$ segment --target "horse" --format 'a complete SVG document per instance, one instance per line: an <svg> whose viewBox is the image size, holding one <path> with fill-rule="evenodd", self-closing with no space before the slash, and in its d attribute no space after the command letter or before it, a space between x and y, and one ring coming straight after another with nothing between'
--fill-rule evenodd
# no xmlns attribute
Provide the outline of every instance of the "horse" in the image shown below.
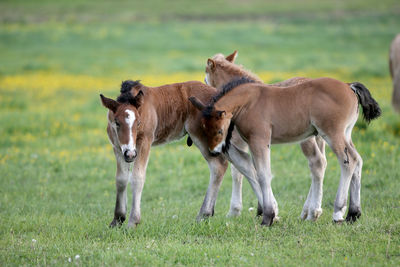
<svg viewBox="0 0 400 267"><path fill-rule="evenodd" d="M301 150L308 161L311 174L311 185L300 216L300 219L316 221L322 214L322 209L323 183L324 175L327 164L325 152L325 143L321 136L313 136L300 143ZM255 81L255 82L263 84L263 81L256 75L241 66L234 64L239 52L235 51L226 57L222 54L217 54L211 59L209 59L206 68L206 73L205 82L221 91L223 85L236 78L242 77L246 77ZM310 80L310 78L300 77L296 77L286 80L271 85L282 87L297 85ZM232 135L232 140L234 140L236 146L240 143L240 149L244 151L248 151L248 146L235 130ZM241 187L241 180L233 179L233 188ZM278 215L278 207L275 201L275 219ZM258 206L257 214L262 215L262 207ZM214 75L211 76L208 74L212 69L216 71ZM218 65L218 68L214 68L214 65Z"/></svg>
<svg viewBox="0 0 400 267"><path fill-rule="evenodd" d="M396 111L400 113L400 34L398 34L394 39L391 44L389 55L389 66L390 72L393 82L392 107L393 106Z"/></svg>
<svg viewBox="0 0 400 267"><path fill-rule="evenodd" d="M116 177L116 201L113 219L109 227L120 226L126 220L127 204L127 184L130 179L133 194L131 210L127 227L133 227L140 223L141 216L140 209L141 197L146 175L146 170L149 158L149 153L151 146L164 144L181 138L189 134L188 145L194 142L207 162L210 170L210 182L201 208L197 217L198 220L213 215L218 191L228 164L226 157L222 155L216 155L207 150L207 142L201 128L201 113L188 102L188 96L194 95L203 101L209 101L217 91L212 87L197 81L191 81L166 85L158 87L148 87L137 81L124 81L121 86L121 93L116 100L100 95L102 104L109 110L108 115L107 134L112 145L117 164ZM246 154L238 149L236 153L244 157L238 156L232 160L232 179L237 180L240 171L247 177L258 198L259 203L262 203L261 190L256 180L255 170L252 164L246 164L249 160L243 160ZM241 187L233 189L230 212L236 213L242 209L237 206L237 200L241 198Z"/></svg>
<svg viewBox="0 0 400 267"><path fill-rule="evenodd" d="M331 78L318 78L295 85L283 88L258 83L247 77L240 77L232 80L222 86L222 90L206 105L193 95L190 102L202 113L202 127L206 136L209 150L214 153L228 152L232 146L230 142L230 132L234 125L241 136L248 144L252 156L263 198L263 214L262 225L271 226L275 216L275 200L271 186L272 177L270 159L270 150L271 144L287 143L306 140L312 136L320 136L325 140L337 157L341 170L341 176L334 206L333 221L337 223L343 222L347 207L347 194L350 186L350 198L349 209L346 220L354 223L361 215L360 195L362 160L353 143L351 137L352 130L358 118L360 104L363 111L363 118L368 122L379 117L381 113L381 109L366 87L362 84L357 82L348 84ZM218 80L217 75L227 76L226 70L209 59L206 75L208 81Z"/></svg>

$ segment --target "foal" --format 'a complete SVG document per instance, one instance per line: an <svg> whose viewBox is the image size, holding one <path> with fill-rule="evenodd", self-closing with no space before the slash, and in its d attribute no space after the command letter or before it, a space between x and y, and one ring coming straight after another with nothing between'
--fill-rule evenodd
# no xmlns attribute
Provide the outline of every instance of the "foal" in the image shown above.
<svg viewBox="0 0 400 267"><path fill-rule="evenodd" d="M325 170L327 164L325 154L325 142L319 135L308 138L300 143L301 148L309 163L309 167L311 172L311 186L300 216L304 220L316 220L322 213L322 199L323 191L322 189ZM262 80L254 74L238 65L233 63L237 57L237 51L226 57L221 54L217 54L212 59L208 59L205 82L221 91L223 86L234 79L242 77L246 77L255 81L255 82L263 84ZM295 77L284 81L273 84L271 85L282 87L297 85L312 79L301 77ZM248 151L248 147L236 130L232 134L232 139L235 143L235 147L239 147L241 150ZM238 200L233 197L233 192L241 192L241 181L242 177L239 173L235 179L232 175L233 182L232 201ZM275 201L275 215L278 216L278 207ZM262 209L259 205L257 214L261 215Z"/></svg>
<svg viewBox="0 0 400 267"><path fill-rule="evenodd" d="M256 83L252 80L242 77L229 82L220 93L214 96L210 104L206 106L199 100L193 97L191 102L203 113L203 122L202 126L207 138L209 150L214 153L219 153L230 150L230 131L234 125L244 140L248 143L252 156L263 198L263 216L262 225L271 225L275 216L274 199L271 186L270 145L304 140L313 135L320 135L326 141L338 158L341 169L341 177L334 207L333 219L336 223L344 221L343 217L346 211L347 196L350 185L350 204L347 221L354 221L361 216L360 192L362 160L352 143L351 136L352 129L358 118L358 103L362 106L364 118L367 122L378 117L381 112L377 102L373 99L366 87L359 83L348 84L329 78L319 78L290 87L282 88ZM209 78L213 79L213 73L207 72Z"/></svg>

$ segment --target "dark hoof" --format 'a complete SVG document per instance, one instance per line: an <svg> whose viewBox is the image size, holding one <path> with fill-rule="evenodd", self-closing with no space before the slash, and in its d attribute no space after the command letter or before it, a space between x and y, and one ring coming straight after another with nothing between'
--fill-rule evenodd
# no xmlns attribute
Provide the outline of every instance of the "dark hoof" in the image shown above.
<svg viewBox="0 0 400 267"><path fill-rule="evenodd" d="M263 218L261 225L264 226L271 226L274 220L275 214L273 211L270 215L264 215Z"/></svg>
<svg viewBox="0 0 400 267"><path fill-rule="evenodd" d="M214 208L211 212L207 212L202 214L200 214L197 216L197 220L198 222L206 220L213 216L214 216Z"/></svg>
<svg viewBox="0 0 400 267"><path fill-rule="evenodd" d="M357 219L359 219L361 215L361 211L358 209L353 211L351 210L350 209L347 215L346 220L349 223L353 223L357 221Z"/></svg>
<svg viewBox="0 0 400 267"><path fill-rule="evenodd" d="M260 204L261 203L258 203L257 212L257 217L258 217L262 216L263 212L262 207Z"/></svg>
<svg viewBox="0 0 400 267"><path fill-rule="evenodd" d="M118 217L114 217L113 221L110 223L109 227L112 228L121 226L125 220L125 216L120 216Z"/></svg>

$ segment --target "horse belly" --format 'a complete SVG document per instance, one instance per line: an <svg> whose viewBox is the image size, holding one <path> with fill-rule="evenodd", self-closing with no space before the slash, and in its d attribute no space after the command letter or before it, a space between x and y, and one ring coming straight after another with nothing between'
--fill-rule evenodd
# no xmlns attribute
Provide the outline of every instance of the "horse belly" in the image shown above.
<svg viewBox="0 0 400 267"><path fill-rule="evenodd" d="M308 138L313 135L314 135L318 134L316 130L311 124L306 127L300 127L276 128L272 127L272 132L271 143L274 144L290 143L295 142L299 142L304 140Z"/></svg>
<svg viewBox="0 0 400 267"><path fill-rule="evenodd" d="M152 145L159 145L171 142L177 140L181 139L183 137L187 134L183 123L179 122L175 122L177 123L169 125L164 125L163 129L156 132L155 139Z"/></svg>

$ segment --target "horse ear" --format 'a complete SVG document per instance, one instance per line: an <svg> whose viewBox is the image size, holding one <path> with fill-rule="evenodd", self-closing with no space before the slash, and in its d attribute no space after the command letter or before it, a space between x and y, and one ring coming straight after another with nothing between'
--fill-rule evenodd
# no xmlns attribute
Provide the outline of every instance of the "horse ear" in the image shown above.
<svg viewBox="0 0 400 267"><path fill-rule="evenodd" d="M195 107L201 111L205 108L205 106L201 101L196 98L197 97L192 96L193 97L189 97L188 101L189 100Z"/></svg>
<svg viewBox="0 0 400 267"><path fill-rule="evenodd" d="M226 112L224 111L216 111L217 113L217 117L220 118L224 118L226 116Z"/></svg>
<svg viewBox="0 0 400 267"><path fill-rule="evenodd" d="M210 70L214 70L216 65L214 60L210 58L209 58L207 62L207 65L212 69Z"/></svg>
<svg viewBox="0 0 400 267"><path fill-rule="evenodd" d="M100 93L100 97L103 105L104 106L110 110L114 113L116 112L119 105L120 104L116 101L112 99L108 98L101 94Z"/></svg>
<svg viewBox="0 0 400 267"><path fill-rule="evenodd" d="M238 53L236 49L232 54L227 56L226 59L228 61L232 63L234 63L234 62L236 58Z"/></svg>
<svg viewBox="0 0 400 267"><path fill-rule="evenodd" d="M136 96L134 98L134 103L131 104L134 105L137 109L143 104L144 100L144 94L142 90L140 90Z"/></svg>

